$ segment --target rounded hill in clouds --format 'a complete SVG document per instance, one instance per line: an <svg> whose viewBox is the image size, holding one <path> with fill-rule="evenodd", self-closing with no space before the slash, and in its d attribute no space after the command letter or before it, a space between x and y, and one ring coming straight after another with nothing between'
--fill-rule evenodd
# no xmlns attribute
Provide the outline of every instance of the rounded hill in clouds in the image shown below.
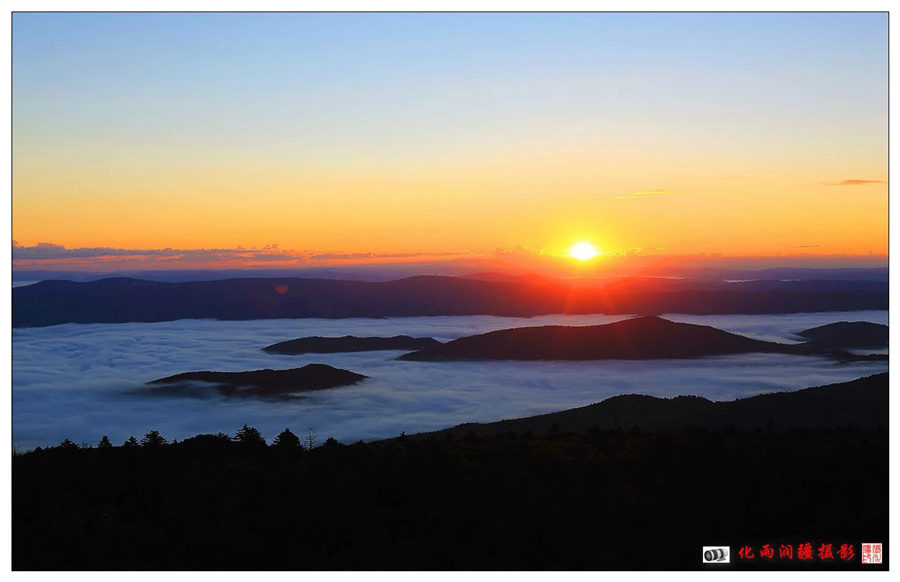
<svg viewBox="0 0 900 582"><path fill-rule="evenodd" d="M707 326L674 322L653 316L628 319L603 325L578 327L560 326L528 327L496 331L458 339L439 346L401 356L404 360L578 360L683 358L756 352L783 353L796 353L796 346L756 340Z"/></svg>

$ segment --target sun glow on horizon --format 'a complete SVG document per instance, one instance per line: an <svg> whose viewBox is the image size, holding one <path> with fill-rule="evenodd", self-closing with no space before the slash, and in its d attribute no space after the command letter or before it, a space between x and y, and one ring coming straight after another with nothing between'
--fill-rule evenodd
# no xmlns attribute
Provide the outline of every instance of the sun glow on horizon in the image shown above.
<svg viewBox="0 0 900 582"><path fill-rule="evenodd" d="M286 267L472 260L474 273L495 259L535 270L553 264L580 276L621 261L652 261L649 255L797 257L828 262L835 256L887 255L889 249L888 16L882 13L737 14L567 13L357 13L15 13L12 22L13 99L11 228L16 268L121 269ZM802 79L802 94L779 90L787 79ZM755 62L751 78L733 63ZM72 54L77 54L78 74L73 82ZM696 51L700 36L711 50Z"/></svg>
<svg viewBox="0 0 900 582"><path fill-rule="evenodd" d="M580 261L586 261L594 258L600 255L599 251L595 246L588 242L582 241L572 246L568 255Z"/></svg>

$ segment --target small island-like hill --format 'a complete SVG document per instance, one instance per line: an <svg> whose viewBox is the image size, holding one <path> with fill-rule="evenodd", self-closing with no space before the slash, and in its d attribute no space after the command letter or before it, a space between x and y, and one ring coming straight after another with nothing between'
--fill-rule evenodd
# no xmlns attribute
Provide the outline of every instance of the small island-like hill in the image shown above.
<svg viewBox="0 0 900 582"><path fill-rule="evenodd" d="M209 392L197 383L211 384L217 393L229 397L253 397L288 398L307 392L352 385L367 378L363 375L322 364L309 364L300 368L281 370L268 369L237 372L198 371L177 374L149 382L153 387L148 391L153 394L197 397L208 396Z"/></svg>
<svg viewBox="0 0 900 582"><path fill-rule="evenodd" d="M262 350L271 353L296 355L308 353L333 353L390 350L422 350L441 345L439 341L432 338L418 338L402 335L390 337L360 337L354 336L332 337L321 337L317 336L301 338L285 341L267 346Z"/></svg>
<svg viewBox="0 0 900 582"><path fill-rule="evenodd" d="M433 348L404 355L399 359L436 361L447 360L580 360L690 358L706 356L758 352L801 354L810 350L803 345L781 344L753 339L707 326L674 322L654 316L647 316L628 319L604 325L586 326L548 326L515 328L460 338Z"/></svg>

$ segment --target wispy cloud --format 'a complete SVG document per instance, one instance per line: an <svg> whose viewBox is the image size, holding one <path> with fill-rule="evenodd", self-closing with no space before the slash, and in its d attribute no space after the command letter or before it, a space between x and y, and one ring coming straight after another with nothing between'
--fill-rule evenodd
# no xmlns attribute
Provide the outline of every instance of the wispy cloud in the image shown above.
<svg viewBox="0 0 900 582"><path fill-rule="evenodd" d="M611 197L615 200L634 199L638 199L650 196L679 194L679 191L671 189L661 189L657 190L648 190L638 191L627 194Z"/></svg>
<svg viewBox="0 0 900 582"><path fill-rule="evenodd" d="M232 249L128 249L105 247L88 247L69 249L62 245L51 243L41 242L33 246L24 246L13 240L13 261L44 261L90 259L129 259L138 260L177 259L211 260L218 259L250 260L263 257L279 260L304 258L301 254L290 251L280 251L277 245L267 245L261 249L240 247Z"/></svg>
<svg viewBox="0 0 900 582"><path fill-rule="evenodd" d="M885 184L888 182L881 180L876 180L854 179L849 179L841 182L833 183L830 185L839 186L857 186L862 185L881 184Z"/></svg>
<svg viewBox="0 0 900 582"><path fill-rule="evenodd" d="M471 253L462 251L456 251L452 252L446 252L428 253L422 252L400 253L374 253L370 252L362 253L324 253L309 255L308 259L314 261L351 260L376 260L434 258L445 257L468 257L473 255Z"/></svg>
<svg viewBox="0 0 900 582"><path fill-rule="evenodd" d="M512 257L541 257L546 256L543 248L539 245L532 248L525 247L521 245L517 245L514 249L496 248L494 252L495 257L501 258Z"/></svg>
<svg viewBox="0 0 900 582"><path fill-rule="evenodd" d="M41 242L33 246L24 246L13 240L12 254L15 267L44 267L70 265L83 268L96 267L125 268L130 267L152 268L156 266L168 268L178 267L193 268L217 268L261 266L295 267L369 261L438 260L474 257L472 253L465 251L426 253L422 252L400 253L377 253L371 252L349 253L319 253L281 249L278 244L269 244L260 248L239 246L235 248L185 249L128 249L104 247L67 248L58 244Z"/></svg>

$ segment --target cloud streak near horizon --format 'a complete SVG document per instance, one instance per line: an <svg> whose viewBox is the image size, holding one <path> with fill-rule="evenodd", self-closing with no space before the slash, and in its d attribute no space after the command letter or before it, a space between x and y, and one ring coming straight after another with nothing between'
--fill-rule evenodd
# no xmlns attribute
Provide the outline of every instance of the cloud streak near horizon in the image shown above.
<svg viewBox="0 0 900 582"><path fill-rule="evenodd" d="M41 263L70 263L83 264L100 261L112 263L163 263L168 266L172 261L190 264L227 263L248 263L277 264L283 266L301 266L333 261L384 260L419 258L424 259L440 259L474 257L472 253L464 251L429 253L425 252L407 253L318 253L280 249L276 243L259 248L246 248L241 246L231 249L172 249L125 249L106 247L89 247L69 249L62 245L45 242L40 242L33 246L24 246L13 240L12 255L14 264L34 266Z"/></svg>
<svg viewBox="0 0 900 582"><path fill-rule="evenodd" d="M841 182L830 184L836 186L856 186L860 185L883 184L887 184L887 182L882 180L876 180L854 179L849 179Z"/></svg>

